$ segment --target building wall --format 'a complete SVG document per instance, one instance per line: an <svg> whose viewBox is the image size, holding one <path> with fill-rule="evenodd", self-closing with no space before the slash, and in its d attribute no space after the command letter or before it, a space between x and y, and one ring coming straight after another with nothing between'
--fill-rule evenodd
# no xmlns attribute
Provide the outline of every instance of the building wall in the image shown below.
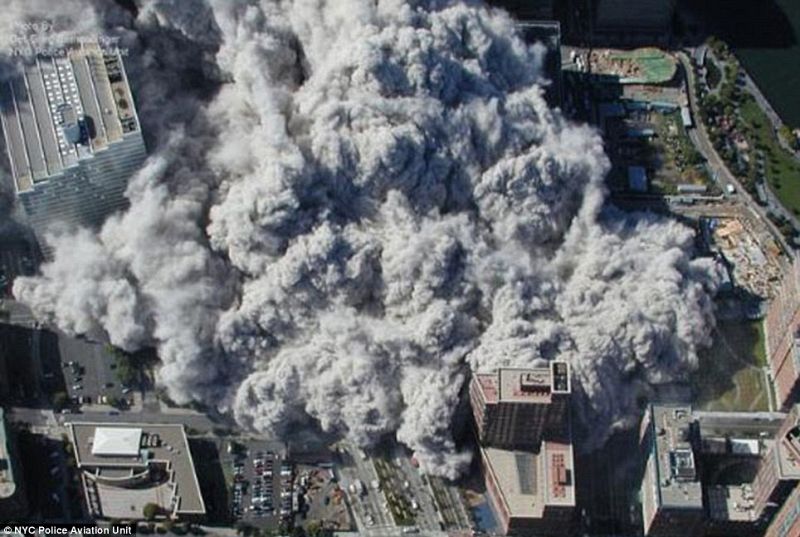
<svg viewBox="0 0 800 537"><path fill-rule="evenodd" d="M501 403L487 407L487 417L484 437L481 441L497 447L537 447L541 442L542 434L546 424L549 404L513 403Z"/></svg>
<svg viewBox="0 0 800 537"><path fill-rule="evenodd" d="M4 461L9 467L16 487L13 493L7 497L0 498L0 521L8 521L22 518L28 512L28 507L21 466L15 438L13 430L7 426L2 408L0 408L0 428L4 428L0 433L0 441L5 441L5 450L8 454L8 459Z"/></svg>
<svg viewBox="0 0 800 537"><path fill-rule="evenodd" d="M798 380L800 376L800 352L797 341L797 336L800 325L800 259L796 259L791 270L785 277L777 294L770 305L765 321L767 352L779 405L785 409L789 407L793 401L797 399Z"/></svg>
<svg viewBox="0 0 800 537"><path fill-rule="evenodd" d="M481 450L481 469L484 477L487 494L492 505L494 513L497 515L499 524L503 534L507 534L509 529L510 521L510 513L507 506L504 501L495 477L490 465L486 461L483 453Z"/></svg>
<svg viewBox="0 0 800 537"><path fill-rule="evenodd" d="M557 434L561 432L568 421L567 415L568 406L566 397L555 395L552 403L502 403L484 405L479 395L473 398L473 413L480 442L484 444L502 448L521 449L525 448L538 449L546 432ZM475 404L479 405L476 409Z"/></svg>
<svg viewBox="0 0 800 537"><path fill-rule="evenodd" d="M566 409L565 398L560 398L555 406L549 403L513 403L507 402L487 403L483 396L477 380L473 377L470 386L470 402L477 433L479 440L482 444L506 448L537 448L541 442L543 431L552 424L556 423L561 426L565 417ZM553 416L548 415L552 412Z"/></svg>
<svg viewBox="0 0 800 537"><path fill-rule="evenodd" d="M140 168L146 158L146 150L140 131L127 135L123 140L113 143L90 158L80 160L77 166L66 169L61 173L35 184L31 190L20 192L18 196L28 218L41 243L42 235L50 226L59 222L87 226L98 226L112 213L127 206L127 200L124 195L129 180Z"/></svg>
<svg viewBox="0 0 800 537"><path fill-rule="evenodd" d="M473 415L473 420L478 438L482 440L485 434L485 424L486 408L487 406L477 381L474 376L470 383L469 393L470 395L470 405Z"/></svg>
<svg viewBox="0 0 800 537"><path fill-rule="evenodd" d="M10 391L9 376L7 364L8 354L0 345L0 399L3 399L5 404L5 399L9 397Z"/></svg>
<svg viewBox="0 0 800 537"><path fill-rule="evenodd" d="M773 519L764 537L795 537L800 535L800 484L798 484L780 510Z"/></svg>
<svg viewBox="0 0 800 537"><path fill-rule="evenodd" d="M797 423L800 418L800 406L795 406L784 421L776 436L776 441L765 454L760 464L759 469L753 484L754 499L756 516L769 518L775 510L780 509L785 503L792 490L798 482L781 479L778 450L780 442Z"/></svg>
<svg viewBox="0 0 800 537"><path fill-rule="evenodd" d="M767 453L762 460L757 474L753 484L755 511L756 515L760 517L765 511L779 484L780 479L778 471L779 470L776 456L775 445Z"/></svg>
<svg viewBox="0 0 800 537"><path fill-rule="evenodd" d="M660 509L656 514L649 529L645 534L646 537L698 537L703 535L704 525L704 513L702 510L676 509Z"/></svg>

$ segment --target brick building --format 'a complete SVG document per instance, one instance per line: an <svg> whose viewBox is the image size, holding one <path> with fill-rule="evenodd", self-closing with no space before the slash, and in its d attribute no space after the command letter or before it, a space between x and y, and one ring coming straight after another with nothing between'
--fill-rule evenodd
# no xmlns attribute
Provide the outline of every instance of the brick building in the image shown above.
<svg viewBox="0 0 800 537"><path fill-rule="evenodd" d="M528 369L501 369L489 374L474 373L470 386L470 399L476 432L480 445L481 462L489 498L498 517L502 531L507 534L564 535L572 523L575 506L575 479L574 458L570 429L569 396L572 390L568 363L555 361L548 367Z"/></svg>
<svg viewBox="0 0 800 537"><path fill-rule="evenodd" d="M779 406L787 410L798 400L798 390L800 390L800 260L795 260L792 270L788 272L776 296L770 306L765 320L766 346L768 358Z"/></svg>

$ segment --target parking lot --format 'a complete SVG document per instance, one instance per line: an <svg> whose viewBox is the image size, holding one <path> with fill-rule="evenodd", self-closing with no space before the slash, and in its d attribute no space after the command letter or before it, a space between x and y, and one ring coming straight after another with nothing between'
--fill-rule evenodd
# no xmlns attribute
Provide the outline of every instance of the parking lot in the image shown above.
<svg viewBox="0 0 800 537"><path fill-rule="evenodd" d="M86 339L70 337L62 334L58 334L58 350L66 388L70 398L83 404L108 404L116 399L125 398L130 399L132 395L130 388L121 386L114 371L115 365L115 357L104 344L90 341Z"/></svg>
<svg viewBox="0 0 800 537"><path fill-rule="evenodd" d="M265 444L256 442L247 442L233 449L232 459L229 463L233 472L232 515L234 521L241 521L259 528L277 529L288 525L297 506L293 498L293 467L277 450L271 450Z"/></svg>

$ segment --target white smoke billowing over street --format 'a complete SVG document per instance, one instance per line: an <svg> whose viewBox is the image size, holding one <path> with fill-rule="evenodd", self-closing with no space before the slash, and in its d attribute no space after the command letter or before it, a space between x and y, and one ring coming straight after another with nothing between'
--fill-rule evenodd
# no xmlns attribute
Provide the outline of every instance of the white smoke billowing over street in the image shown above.
<svg viewBox="0 0 800 537"><path fill-rule="evenodd" d="M710 262L692 259L693 232L677 223L647 215L626 215L604 205L603 179L609 166L596 131L567 121L542 98L541 47L524 45L508 15L471 2L378 0L242 0L140 1L137 16L104 2L64 2L65 14L119 38L130 51L126 63L153 157L129 187L130 211L111 218L100 231L59 232L51 236L56 258L37 277L17 279L13 291L41 317L71 332L103 334L124 349L155 345L163 362L158 379L177 402L196 400L231 410L241 424L278 437L303 424L350 437L364 446L394 432L429 471L454 477L469 459L455 448L450 427L468 371L540 364L558 357L573 364L579 414L590 427L588 444L596 444L636 414L636 399L648 385L678 380L695 365L697 347L707 342L716 274ZM11 12L24 21L37 6L15 0Z"/></svg>

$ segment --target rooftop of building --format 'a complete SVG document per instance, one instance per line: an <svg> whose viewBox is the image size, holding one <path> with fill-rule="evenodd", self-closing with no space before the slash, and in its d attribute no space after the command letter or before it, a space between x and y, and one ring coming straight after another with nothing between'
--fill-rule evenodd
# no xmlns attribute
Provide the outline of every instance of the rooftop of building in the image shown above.
<svg viewBox="0 0 800 537"><path fill-rule="evenodd" d="M709 517L713 520L718 521L747 522L753 522L757 520L754 504L754 494L751 486L747 484L729 486L719 485L712 486L707 488L708 510Z"/></svg>
<svg viewBox="0 0 800 537"><path fill-rule="evenodd" d="M693 411L692 415L698 426L701 435L704 440L711 438L722 438L757 439L774 436L780 429L786 417L786 413L774 412L727 412L705 411Z"/></svg>
<svg viewBox="0 0 800 537"><path fill-rule="evenodd" d="M16 483L12 465L10 450L8 444L9 439L7 435L3 409L0 407L0 499L12 497L16 491Z"/></svg>
<svg viewBox="0 0 800 537"><path fill-rule="evenodd" d="M176 513L204 513L205 508L188 443L183 426L178 424L69 423L77 464L86 472L106 478L105 482L97 487L101 503L110 504L113 498L119 496L134 501L139 495L146 504L154 497L163 503L162 508L174 507ZM155 463L168 465L169 483L151 487L126 488L109 485L109 480L134 475ZM157 489L162 492L150 493Z"/></svg>
<svg viewBox="0 0 800 537"><path fill-rule="evenodd" d="M702 488L699 478L691 442L692 438L692 412L690 406L654 405L650 407L654 439L653 447L656 464L658 482L659 502L663 507L690 509L702 509Z"/></svg>
<svg viewBox="0 0 800 537"><path fill-rule="evenodd" d="M498 488L500 499L507 507L511 517L530 518L541 518L546 506L575 506L575 477L573 449L570 443L545 441L538 453L506 450L490 447L482 447L481 451L484 462Z"/></svg>
<svg viewBox="0 0 800 537"><path fill-rule="evenodd" d="M551 402L553 394L566 394L571 393L571 383L569 366L566 362L554 361L547 367L530 368L526 369L502 368L493 373L480 373L475 375L476 380L483 394L484 400L488 403L508 402L515 403L535 403L539 404Z"/></svg>
<svg viewBox="0 0 800 537"><path fill-rule="evenodd" d="M0 117L17 191L28 191L33 185L77 164L80 159L86 158L139 129L133 99L119 52L103 49L96 43L82 43L67 49L66 56L26 58L20 69L20 75L11 80L0 83Z"/></svg>
<svg viewBox="0 0 800 537"><path fill-rule="evenodd" d="M780 471L782 479L796 480L800 481L800 417L794 426L789 429L782 437L776 439L777 452Z"/></svg>

